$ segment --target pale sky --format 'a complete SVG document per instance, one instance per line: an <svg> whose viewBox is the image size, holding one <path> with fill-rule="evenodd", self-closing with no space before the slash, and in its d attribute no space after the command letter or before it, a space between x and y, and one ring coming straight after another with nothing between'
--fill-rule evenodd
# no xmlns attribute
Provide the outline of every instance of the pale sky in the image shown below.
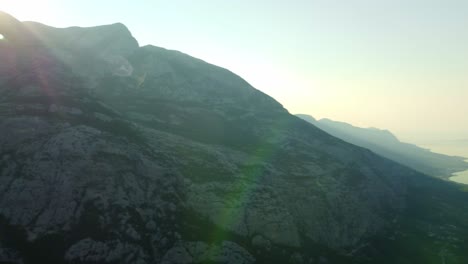
<svg viewBox="0 0 468 264"><path fill-rule="evenodd" d="M0 0L0 9L22 20L31 20L58 27L77 26L91 26L123 22L142 45L150 44L180 51L228 69L238 74L254 86L278 100L292 113L309 114L317 118L325 117L364 127L375 127L389 129L402 139L414 142L431 139L455 139L468 138L468 0L239 0L233 1L211 0L158 0L138 1L82 0L78 1L60 0L27 1L23 0Z"/></svg>

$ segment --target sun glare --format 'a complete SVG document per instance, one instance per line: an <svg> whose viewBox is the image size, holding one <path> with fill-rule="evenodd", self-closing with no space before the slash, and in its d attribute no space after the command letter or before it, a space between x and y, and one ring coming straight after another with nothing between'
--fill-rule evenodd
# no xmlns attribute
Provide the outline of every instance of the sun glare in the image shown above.
<svg viewBox="0 0 468 264"><path fill-rule="evenodd" d="M3 40L4 38L4 37L1 33L0 35L0 40Z"/></svg>
<svg viewBox="0 0 468 264"><path fill-rule="evenodd" d="M25 20L32 21L36 20L39 17L43 17L47 15L47 8L43 8L48 5L47 4L48 1L41 1L19 0L0 0L0 11L7 13L11 15L17 19L21 21Z"/></svg>

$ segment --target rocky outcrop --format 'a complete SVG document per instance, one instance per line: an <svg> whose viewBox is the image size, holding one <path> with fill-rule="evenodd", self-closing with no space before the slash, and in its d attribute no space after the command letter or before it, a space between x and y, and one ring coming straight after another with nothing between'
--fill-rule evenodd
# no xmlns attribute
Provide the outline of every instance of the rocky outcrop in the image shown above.
<svg viewBox="0 0 468 264"><path fill-rule="evenodd" d="M250 255L247 251L235 243L227 241L223 241L220 245L210 246L202 242L183 242L179 243L169 250L163 258L162 263L165 264L181 264L204 263L242 264L249 264L255 262L255 258Z"/></svg>
<svg viewBox="0 0 468 264"><path fill-rule="evenodd" d="M92 240L89 237L78 242L70 247L65 254L65 260L74 263L78 262L81 263L111 263L115 262L136 263L141 264L148 263L149 257L143 252L139 246L121 242L118 240L102 242Z"/></svg>

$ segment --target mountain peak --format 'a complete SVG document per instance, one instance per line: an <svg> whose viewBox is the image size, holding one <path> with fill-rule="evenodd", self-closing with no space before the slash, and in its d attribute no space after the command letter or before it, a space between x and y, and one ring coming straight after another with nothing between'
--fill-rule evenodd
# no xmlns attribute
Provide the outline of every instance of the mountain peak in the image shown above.
<svg viewBox="0 0 468 264"><path fill-rule="evenodd" d="M302 119L311 123L317 122L317 121L313 116L305 114L296 114L296 116Z"/></svg>
<svg viewBox="0 0 468 264"><path fill-rule="evenodd" d="M139 44L125 25L121 23L91 27L79 27L57 28L49 26L36 22L21 22L9 14L4 12L0 11L0 32L8 42L24 45L32 45L59 48L67 47L67 49L92 51L100 55L127 56L140 47Z"/></svg>
<svg viewBox="0 0 468 264"><path fill-rule="evenodd" d="M0 23L2 23L6 21L17 21L14 17L9 14L5 12L0 10Z"/></svg>
<svg viewBox="0 0 468 264"><path fill-rule="evenodd" d="M29 40L29 38L32 38L31 34L27 34L23 25L21 22L9 14L2 11L0 11L0 34L2 34L4 38L11 42L27 43Z"/></svg>
<svg viewBox="0 0 468 264"><path fill-rule="evenodd" d="M11 23L9 24L16 23L21 23L18 20L11 15L5 12L0 10L0 25L2 26L6 24L7 23Z"/></svg>
<svg viewBox="0 0 468 264"><path fill-rule="evenodd" d="M22 22L26 27L43 41L52 46L63 46L72 47L78 50L93 50L100 53L127 56L137 49L138 49L139 45L137 41L132 35L128 28L124 24L120 23L93 27L80 27L56 28L48 26L35 22Z"/></svg>

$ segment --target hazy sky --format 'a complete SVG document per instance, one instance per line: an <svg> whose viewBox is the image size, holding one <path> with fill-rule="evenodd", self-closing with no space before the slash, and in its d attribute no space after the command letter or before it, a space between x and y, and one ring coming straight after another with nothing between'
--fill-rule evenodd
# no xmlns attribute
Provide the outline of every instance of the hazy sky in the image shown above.
<svg viewBox="0 0 468 264"><path fill-rule="evenodd" d="M468 138L468 0L288 0L238 0L234 1L214 0L114 1L106 0L46 0L42 1L0 0L0 8L22 20L32 20L58 27L73 26L89 26L119 22L125 23L142 45L149 44L178 50L229 69L243 77L254 86L277 99L292 113L306 113L318 118L326 117L366 127L370 126L389 129L401 138L415 142L433 138Z"/></svg>

